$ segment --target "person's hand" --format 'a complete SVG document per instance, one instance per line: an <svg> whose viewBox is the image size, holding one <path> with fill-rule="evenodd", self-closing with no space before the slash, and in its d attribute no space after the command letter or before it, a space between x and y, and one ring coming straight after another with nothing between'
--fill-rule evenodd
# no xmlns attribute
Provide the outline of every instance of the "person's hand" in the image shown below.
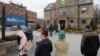
<svg viewBox="0 0 100 56"><path fill-rule="evenodd" d="M16 50L20 51L22 50L18 49Z"/></svg>
<svg viewBox="0 0 100 56"><path fill-rule="evenodd" d="M18 48L18 51L21 51L20 45Z"/></svg>

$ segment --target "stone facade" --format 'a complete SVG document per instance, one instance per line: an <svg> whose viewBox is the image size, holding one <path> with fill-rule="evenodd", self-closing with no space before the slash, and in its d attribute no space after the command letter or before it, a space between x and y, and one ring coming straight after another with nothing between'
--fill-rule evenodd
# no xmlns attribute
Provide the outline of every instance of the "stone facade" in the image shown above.
<svg viewBox="0 0 100 56"><path fill-rule="evenodd" d="M48 19L54 22L56 21L58 25L59 23L60 25L60 21L63 20L63 23L65 20L64 26L65 24L65 29L69 28L69 27L77 29L84 29L87 24L90 24L91 19L93 19L93 0L87 0L89 1L85 0L84 1L82 0L58 0L54 3L52 4L56 7L53 8L53 6L49 8L52 8L48 10L45 9L44 13L46 13L43 15L47 14L47 15L51 13L47 13L50 12L52 12L54 10L58 10L59 15L57 19L56 20L54 19L50 16L44 16L45 20L48 18L50 18ZM48 7L49 6L45 7L48 8ZM50 14L52 15L52 13Z"/></svg>

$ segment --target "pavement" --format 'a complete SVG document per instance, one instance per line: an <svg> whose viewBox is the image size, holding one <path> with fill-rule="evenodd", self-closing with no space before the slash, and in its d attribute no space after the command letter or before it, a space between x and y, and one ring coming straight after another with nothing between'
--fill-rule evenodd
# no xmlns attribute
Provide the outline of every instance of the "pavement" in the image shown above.
<svg viewBox="0 0 100 56"><path fill-rule="evenodd" d="M68 56L82 56L84 55L81 55L80 48L81 39L82 35L80 34L70 33L66 33L66 38L69 39L70 42L69 51L68 55L69 54ZM53 34L55 35L53 37L49 37L49 38L52 42L52 43L56 42L54 41L58 39L57 34ZM15 56L19 53L16 51L12 51L14 52L10 52L6 55L9 56ZM29 56L34 56L36 45L35 45L32 50L29 54ZM55 48L53 48L52 56L55 56ZM100 56L100 51L99 49L98 56Z"/></svg>

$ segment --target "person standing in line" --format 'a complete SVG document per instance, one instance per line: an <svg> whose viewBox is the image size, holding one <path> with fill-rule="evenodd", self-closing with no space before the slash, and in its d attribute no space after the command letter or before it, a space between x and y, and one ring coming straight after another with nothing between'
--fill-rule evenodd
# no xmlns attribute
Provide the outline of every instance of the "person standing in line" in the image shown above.
<svg viewBox="0 0 100 56"><path fill-rule="evenodd" d="M33 41L33 33L32 35L33 29L29 26L26 32L25 33L27 37L28 42L29 40Z"/></svg>
<svg viewBox="0 0 100 56"><path fill-rule="evenodd" d="M53 34L53 25L51 24L49 28L50 36L54 35Z"/></svg>
<svg viewBox="0 0 100 56"><path fill-rule="evenodd" d="M43 33L43 28L39 25L36 26L36 31L33 31L33 39L36 43L37 45L38 43L39 42L41 41L41 38L40 38L42 31Z"/></svg>
<svg viewBox="0 0 100 56"><path fill-rule="evenodd" d="M16 34L17 33L16 35L18 36L17 39L19 46L18 45L19 56L27 56L27 55L24 48L27 42L27 38L23 31L21 31L23 30L18 27L17 30Z"/></svg>
<svg viewBox="0 0 100 56"><path fill-rule="evenodd" d="M92 27L89 25L86 26L87 31L88 32L84 33L81 41L81 51L82 55L87 56L97 56L98 51L100 44L99 39L99 35L97 33L93 32Z"/></svg>
<svg viewBox="0 0 100 56"><path fill-rule="evenodd" d="M61 30L59 33L59 39L55 41L57 42L54 43L54 45L56 49L55 56L68 56L69 43L70 45L68 38L67 40L65 34L64 30Z"/></svg>
<svg viewBox="0 0 100 56"><path fill-rule="evenodd" d="M38 44L35 51L35 56L51 56L51 53L53 49L52 44L52 43L48 38L48 31L46 30L43 31L45 32L42 32L41 36L41 40Z"/></svg>
<svg viewBox="0 0 100 56"><path fill-rule="evenodd" d="M59 22L58 24L58 28L57 26L58 32L62 29L61 28Z"/></svg>

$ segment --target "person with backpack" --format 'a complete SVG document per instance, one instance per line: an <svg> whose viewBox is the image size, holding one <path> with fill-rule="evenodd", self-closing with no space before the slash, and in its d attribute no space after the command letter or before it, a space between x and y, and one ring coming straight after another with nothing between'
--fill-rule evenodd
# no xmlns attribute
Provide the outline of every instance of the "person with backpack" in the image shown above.
<svg viewBox="0 0 100 56"><path fill-rule="evenodd" d="M30 39L32 42L33 38L33 33L32 35L33 30L30 28L29 27L25 33L25 34L27 37L28 42Z"/></svg>

